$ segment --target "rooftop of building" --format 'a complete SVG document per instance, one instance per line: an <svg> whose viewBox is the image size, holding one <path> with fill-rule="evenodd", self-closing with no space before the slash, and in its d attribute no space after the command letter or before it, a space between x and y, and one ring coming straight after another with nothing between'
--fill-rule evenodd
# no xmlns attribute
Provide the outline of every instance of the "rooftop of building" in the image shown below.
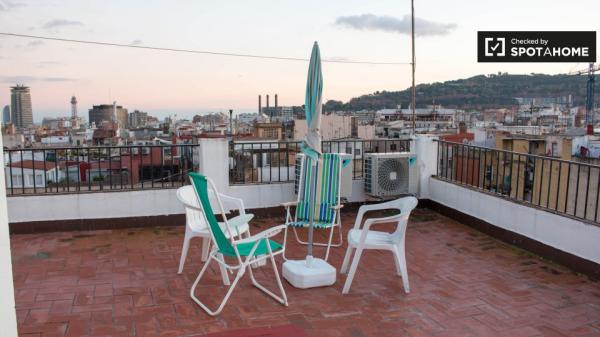
<svg viewBox="0 0 600 337"><path fill-rule="evenodd" d="M333 286L300 291L285 283L290 306L282 306L255 289L247 276L243 278L220 316L210 317L192 302L188 294L191 285L201 267L199 245L193 243L182 276L176 273L184 231L184 226L156 227L93 231L11 235L11 249L19 333L23 336L195 336L218 332L218 336L268 336L268 328L292 331L287 336L598 336L600 332L600 284L529 253L506 244L428 209L416 209L411 216L407 234L407 257L411 294L405 294L400 280L395 274L391 255L385 252L368 251L364 253L349 295L340 294L346 276L340 275ZM197 292L214 304L224 292L218 269L213 268ZM250 229L254 233L282 222L280 216L252 220ZM332 250L331 263L339 269L346 246ZM306 248L289 240L289 256L303 257ZM342 223L346 232L357 216L352 210L343 211ZM274 285L270 268L260 267L257 274L268 285ZM323 232L317 232L319 240L324 238ZM380 230L393 230L384 224Z"/></svg>

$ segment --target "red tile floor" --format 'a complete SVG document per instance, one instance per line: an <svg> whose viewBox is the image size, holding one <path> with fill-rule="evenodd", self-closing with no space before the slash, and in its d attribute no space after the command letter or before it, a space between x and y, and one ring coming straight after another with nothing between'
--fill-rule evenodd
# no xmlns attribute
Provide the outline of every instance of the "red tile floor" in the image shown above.
<svg viewBox="0 0 600 337"><path fill-rule="evenodd" d="M407 254L411 293L407 295L403 292L400 279L395 276L390 253L370 251L364 254L350 293L342 297L341 290L345 276L339 275L335 286L309 290L298 290L286 284L290 307L283 307L254 288L246 275L220 316L214 318L207 315L189 299L189 288L201 266L198 245L192 247L183 275L176 274L184 227L174 227L21 235L11 235L15 291L19 332L21 336L189 336L257 327L294 326L313 336L600 336L600 284L487 236L429 210L418 209L412 215L407 236ZM218 269L213 268L198 291L199 296L216 299L225 290L220 284ZM279 219L265 219L252 222L253 232L279 223ZM339 269L345 248L333 249L331 263ZM305 248L293 242L288 247L291 255L302 256ZM262 267L257 274L269 284L273 279L269 268ZM353 223L354 214L347 212L342 219L346 231Z"/></svg>

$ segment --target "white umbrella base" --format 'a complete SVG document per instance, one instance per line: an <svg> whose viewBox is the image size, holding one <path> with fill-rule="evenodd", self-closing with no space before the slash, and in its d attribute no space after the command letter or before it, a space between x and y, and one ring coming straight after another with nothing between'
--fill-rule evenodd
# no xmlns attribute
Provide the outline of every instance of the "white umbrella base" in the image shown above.
<svg viewBox="0 0 600 337"><path fill-rule="evenodd" d="M294 287L303 289L317 287L328 286L333 285L336 281L336 269L325 261L318 258L306 257L312 260L308 266L306 260L289 260L283 263L283 277Z"/></svg>

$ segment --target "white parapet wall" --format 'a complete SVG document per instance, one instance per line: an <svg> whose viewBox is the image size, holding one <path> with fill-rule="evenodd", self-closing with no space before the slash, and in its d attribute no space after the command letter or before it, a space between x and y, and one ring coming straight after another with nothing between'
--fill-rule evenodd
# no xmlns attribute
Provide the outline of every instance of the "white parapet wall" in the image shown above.
<svg viewBox="0 0 600 337"><path fill-rule="evenodd" d="M432 178L436 174L437 156L437 143L430 137L418 137L416 141L416 150L420 158L420 163L424 166L421 170L420 198L429 199L498 227L524 236L552 247L593 262L600 263L600 226L588 223L502 198L470 188Z"/></svg>
<svg viewBox="0 0 600 337"><path fill-rule="evenodd" d="M429 187L430 199L456 210L487 222L493 225L522 235L552 247L593 262L600 263L600 230L599 226L518 203L454 184L436 179L430 178Z"/></svg>
<svg viewBox="0 0 600 337"><path fill-rule="evenodd" d="M15 196L8 198L8 215L10 223L63 220L86 219L120 218L181 214L185 211L176 197L176 189L156 189L148 190L113 192L45 195L33 196Z"/></svg>
<svg viewBox="0 0 600 337"><path fill-rule="evenodd" d="M5 184L4 165L3 160L0 164L0 322L2 333L0 335L10 337L17 336L17 323L15 307L14 289L12 271L12 263L10 247L9 228L9 221L7 215L7 202ZM2 137L0 137L0 158L3 158L3 152Z"/></svg>

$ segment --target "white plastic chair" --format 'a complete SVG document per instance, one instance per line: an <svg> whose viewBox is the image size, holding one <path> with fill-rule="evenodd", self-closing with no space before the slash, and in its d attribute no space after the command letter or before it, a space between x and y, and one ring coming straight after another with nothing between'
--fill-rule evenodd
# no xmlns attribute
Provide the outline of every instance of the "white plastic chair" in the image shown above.
<svg viewBox="0 0 600 337"><path fill-rule="evenodd" d="M211 240L210 232L201 210L196 193L192 185L188 185L179 188L176 194L179 201L184 205L186 216L186 227L181 256L179 265L178 274L182 273L189 248L190 240L195 237L202 237L202 250L201 261L206 261L210 250ZM241 235L250 236L249 227L248 223L253 218L253 214L246 214L243 201L242 199L232 197L219 193L219 196L226 206L231 207L228 209L237 209L240 215L228 220L229 226L233 228L237 235ZM214 192L210 189L211 199L214 199ZM222 228L226 225L223 223L219 223ZM226 272L224 278L224 283L229 284L225 280Z"/></svg>
<svg viewBox="0 0 600 337"><path fill-rule="evenodd" d="M349 231L348 236L348 246L341 269L341 273L348 273L342 292L344 295L348 293L356 271L363 250L367 249L388 250L393 253L396 270L398 275L402 277L404 289L406 293L410 292L405 253L405 240L407 224L411 211L417 206L418 200L414 197L405 197L399 199L372 205L363 205L359 209L355 223L354 228ZM401 213L392 216L377 218L368 218L361 229L362 220L365 212L376 210L387 210L394 209ZM391 233L380 231L375 231L370 229L372 225L393 222L397 222L397 226L395 231ZM353 249L356 249L349 272L348 268Z"/></svg>

